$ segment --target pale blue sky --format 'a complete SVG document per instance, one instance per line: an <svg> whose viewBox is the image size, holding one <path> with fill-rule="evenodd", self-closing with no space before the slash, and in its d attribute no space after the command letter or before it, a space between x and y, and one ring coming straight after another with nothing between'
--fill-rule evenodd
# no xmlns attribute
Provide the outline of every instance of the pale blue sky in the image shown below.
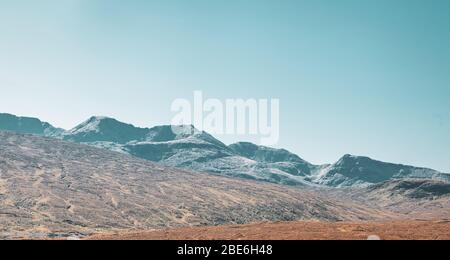
<svg viewBox="0 0 450 260"><path fill-rule="evenodd" d="M281 139L278 146L286 148L315 163L331 163L346 153L369 156L382 160L429 167L450 173L450 1L446 0L291 0L226 0L141 0L1 0L0 5L0 112L39 117L60 127L70 128L92 115L106 115L140 126L150 126L169 123L172 116L170 106L173 99L181 97L191 98L193 90L203 90L207 97L222 98L281 98ZM246 138L229 136L220 138L228 143Z"/></svg>

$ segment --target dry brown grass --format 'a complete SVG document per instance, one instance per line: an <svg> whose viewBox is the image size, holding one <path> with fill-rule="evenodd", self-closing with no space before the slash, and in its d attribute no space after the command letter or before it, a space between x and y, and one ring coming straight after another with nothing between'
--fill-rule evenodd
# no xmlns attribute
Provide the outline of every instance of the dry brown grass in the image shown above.
<svg viewBox="0 0 450 260"><path fill-rule="evenodd" d="M86 238L92 240L366 240L370 236L376 236L383 240L450 240L450 221L444 220L442 221L413 221L379 222L341 223L333 222L294 222L264 223L244 225L211 227L186 228L178 229L155 231L106 234L99 234Z"/></svg>

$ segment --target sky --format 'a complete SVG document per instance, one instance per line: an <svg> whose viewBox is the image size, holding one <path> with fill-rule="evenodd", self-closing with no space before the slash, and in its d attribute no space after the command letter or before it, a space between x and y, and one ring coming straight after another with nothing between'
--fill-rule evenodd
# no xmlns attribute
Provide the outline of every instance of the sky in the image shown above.
<svg viewBox="0 0 450 260"><path fill-rule="evenodd" d="M280 98L280 121L281 139L276 147L285 148L314 163L333 163L345 154L363 155L385 161L428 167L450 173L450 0L271 0L157 0L1 0L0 8L0 112L36 117L68 130L93 115L108 116L143 127L169 123L174 114L169 110L173 100L179 98L193 99L193 91L201 90L207 98ZM219 136L222 141L230 143L240 140L253 140L248 136Z"/></svg>

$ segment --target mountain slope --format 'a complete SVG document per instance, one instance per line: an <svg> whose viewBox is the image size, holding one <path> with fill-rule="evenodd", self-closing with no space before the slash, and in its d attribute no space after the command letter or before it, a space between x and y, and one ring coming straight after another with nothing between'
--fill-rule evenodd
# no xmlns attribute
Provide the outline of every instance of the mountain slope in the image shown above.
<svg viewBox="0 0 450 260"><path fill-rule="evenodd" d="M337 187L357 186L375 184L395 179L405 179L409 178L435 180L450 181L450 175L441 173L434 170L384 162L373 160L367 157L354 156L350 155L346 155L336 163L325 168L315 176L315 182L322 185Z"/></svg>
<svg viewBox="0 0 450 260"><path fill-rule="evenodd" d="M267 221L314 220L337 221L407 219L444 219L449 217L450 200L448 183L424 180L397 180L362 189L295 188L254 181L222 177L168 168L127 155L56 139L0 131L0 238L26 238L83 236L98 232L106 232L126 230L144 230L193 226L239 224Z"/></svg>
<svg viewBox="0 0 450 260"><path fill-rule="evenodd" d="M134 127L133 125L123 123L111 118L103 117L91 117L91 118L65 133L62 137L66 140L82 143L93 142L108 142L120 144L124 144L131 141L144 139L149 130L147 129Z"/></svg>
<svg viewBox="0 0 450 260"><path fill-rule="evenodd" d="M5 238L86 235L94 232L130 229L145 229L205 225L236 224L263 221L293 220L300 219L345 220L370 219L376 216L376 211L362 208L354 204L324 197L316 192L251 181L213 176L208 174L196 173L168 168L126 155L55 139L0 131L0 237Z"/></svg>
<svg viewBox="0 0 450 260"><path fill-rule="evenodd" d="M399 179L387 181L364 188L355 189L353 188L337 189L332 189L337 193L335 196L358 203L365 204L368 208L376 206L388 212L404 215L406 219L412 220L445 219L450 219L450 213L450 183L436 180L418 179Z"/></svg>
<svg viewBox="0 0 450 260"><path fill-rule="evenodd" d="M40 121L39 119L27 117L19 117L10 114L0 113L0 130L4 130L9 131L20 133L25 133L46 136L57 136L65 130L59 129L54 127L48 123Z"/></svg>
<svg viewBox="0 0 450 260"><path fill-rule="evenodd" d="M285 171L295 176L311 176L312 171L317 167L313 165L302 159L298 156L286 150L282 149L275 149L262 146L258 146L252 143L240 142L229 146L233 151L239 155L244 157L261 163L265 163L274 168L278 168L280 170Z"/></svg>
<svg viewBox="0 0 450 260"><path fill-rule="evenodd" d="M407 179L405 180L397 180L383 183L371 186L367 189L369 196L381 196L393 198L396 197L405 197L413 199L427 199L432 200L441 198L446 197L450 197L450 183L442 182L438 181L422 180Z"/></svg>

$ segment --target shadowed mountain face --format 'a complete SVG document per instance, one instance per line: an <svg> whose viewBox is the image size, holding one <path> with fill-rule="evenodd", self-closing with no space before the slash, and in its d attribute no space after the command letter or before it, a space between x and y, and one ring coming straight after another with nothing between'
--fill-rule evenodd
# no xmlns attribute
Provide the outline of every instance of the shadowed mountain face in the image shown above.
<svg viewBox="0 0 450 260"><path fill-rule="evenodd" d="M364 209L352 203L339 201L311 191L246 180L221 177L203 173L195 173L169 168L130 156L84 145L48 138L0 131L0 238L35 237L85 235L98 231L106 231L130 229L145 229L205 225L238 224L262 221L270 221L306 219L331 220L347 220L370 219L377 217L377 210Z"/></svg>
<svg viewBox="0 0 450 260"><path fill-rule="evenodd" d="M39 135L52 136L57 136L63 132L64 130L56 128L52 126L48 123L40 121L39 119L26 117L18 117L13 115L0 113L0 130L4 130L11 131L19 133L26 133Z"/></svg>
<svg viewBox="0 0 450 260"><path fill-rule="evenodd" d="M38 119L26 118L17 118L13 116L0 114L0 129L24 133L28 133L59 138L131 155L167 166L227 176L258 180L294 186L318 186L341 187L364 186L380 183L394 179L411 178L450 181L450 175L441 173L430 169L381 162L365 157L346 155L336 163L331 165L313 165L294 154L282 149L275 149L244 142L227 146L207 133L199 131L192 126L160 126L152 128L140 128L105 117L93 117L69 131L59 130L46 123L42 123Z"/></svg>
<svg viewBox="0 0 450 260"><path fill-rule="evenodd" d="M317 183L328 186L337 187L355 186L381 183L390 180L411 178L435 180L450 181L450 175L441 173L434 170L429 169L382 162L371 159L367 157L361 157L349 155L346 155L336 163L324 169L322 175L317 179Z"/></svg>
<svg viewBox="0 0 450 260"><path fill-rule="evenodd" d="M384 195L392 197L397 196L403 196L414 199L429 199L431 200L444 197L450 197L450 183L441 182L437 181L419 180L410 180L397 180L374 185L368 188L369 193L372 193L377 196Z"/></svg>

